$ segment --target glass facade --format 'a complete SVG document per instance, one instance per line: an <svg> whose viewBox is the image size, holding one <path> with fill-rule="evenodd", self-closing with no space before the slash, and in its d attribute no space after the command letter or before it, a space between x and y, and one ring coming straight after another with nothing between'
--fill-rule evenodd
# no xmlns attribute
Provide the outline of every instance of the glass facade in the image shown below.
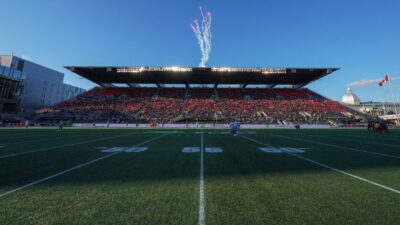
<svg viewBox="0 0 400 225"><path fill-rule="evenodd" d="M26 74L23 72L12 68L1 66L0 67L0 75L2 75L10 78L17 79L21 80L26 78Z"/></svg>
<svg viewBox="0 0 400 225"><path fill-rule="evenodd" d="M87 90L70 85L66 84L63 84L63 86L62 101L64 101L73 98L85 92Z"/></svg>
<svg viewBox="0 0 400 225"><path fill-rule="evenodd" d="M18 112L22 94L23 88L23 82L26 77L25 73L8 67L0 66L0 113L11 113L13 114Z"/></svg>

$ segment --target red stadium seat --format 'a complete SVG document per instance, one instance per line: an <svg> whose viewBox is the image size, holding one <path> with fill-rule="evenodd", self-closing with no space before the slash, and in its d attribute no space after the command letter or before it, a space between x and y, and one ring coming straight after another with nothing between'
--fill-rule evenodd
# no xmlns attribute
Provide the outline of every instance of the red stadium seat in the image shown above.
<svg viewBox="0 0 400 225"><path fill-rule="evenodd" d="M48 118L67 117L80 121L110 121L119 122L131 120L150 121L161 123L205 120L226 122L232 119L238 119L245 123L278 123L282 122L293 123L300 123L311 122L326 123L328 119L344 117L344 115L357 115L357 112L346 107L337 102L325 98L307 89L294 89L290 88L282 89L274 88L270 89L262 88L245 89L237 88L222 88L218 89L204 88L195 88L189 89L177 88L95 88L77 97L71 99L44 110Z"/></svg>

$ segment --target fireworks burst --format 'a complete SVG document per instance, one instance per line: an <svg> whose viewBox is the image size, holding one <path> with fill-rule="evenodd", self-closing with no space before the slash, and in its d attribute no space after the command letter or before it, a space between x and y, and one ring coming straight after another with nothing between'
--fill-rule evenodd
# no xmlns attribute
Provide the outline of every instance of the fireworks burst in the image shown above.
<svg viewBox="0 0 400 225"><path fill-rule="evenodd" d="M194 24L190 24L191 27L195 34L199 44L201 53L202 55L199 67L205 67L206 63L209 59L211 51L211 42L212 38L211 27L212 17L211 12L207 12L207 14L204 14L201 6L199 7L202 17L201 27L197 19L195 21L194 19Z"/></svg>

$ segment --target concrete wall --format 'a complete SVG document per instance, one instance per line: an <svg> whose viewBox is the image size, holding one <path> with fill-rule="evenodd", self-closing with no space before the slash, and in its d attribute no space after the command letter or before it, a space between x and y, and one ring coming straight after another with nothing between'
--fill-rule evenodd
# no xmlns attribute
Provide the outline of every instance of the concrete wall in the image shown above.
<svg viewBox="0 0 400 225"><path fill-rule="evenodd" d="M10 55L1 55L0 58L0 65L3 66L7 67L11 67L12 58L14 58Z"/></svg>

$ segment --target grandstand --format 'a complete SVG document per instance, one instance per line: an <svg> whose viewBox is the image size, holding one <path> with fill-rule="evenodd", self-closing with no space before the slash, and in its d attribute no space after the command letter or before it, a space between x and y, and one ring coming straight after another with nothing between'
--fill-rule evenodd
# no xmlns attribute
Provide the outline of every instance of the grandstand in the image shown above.
<svg viewBox="0 0 400 225"><path fill-rule="evenodd" d="M233 119L239 120L246 124L305 124L309 123L337 125L361 120L363 115L337 102L326 98L304 87L308 84L337 70L336 68L317 69L281 68L228 68L224 67L204 68L178 67L65 67L81 76L94 82L100 86L76 97L40 111L37 120L41 122L55 122L61 120L84 123L89 122L134 123L188 123L201 122L226 123ZM123 83L127 87L120 87Z"/></svg>

